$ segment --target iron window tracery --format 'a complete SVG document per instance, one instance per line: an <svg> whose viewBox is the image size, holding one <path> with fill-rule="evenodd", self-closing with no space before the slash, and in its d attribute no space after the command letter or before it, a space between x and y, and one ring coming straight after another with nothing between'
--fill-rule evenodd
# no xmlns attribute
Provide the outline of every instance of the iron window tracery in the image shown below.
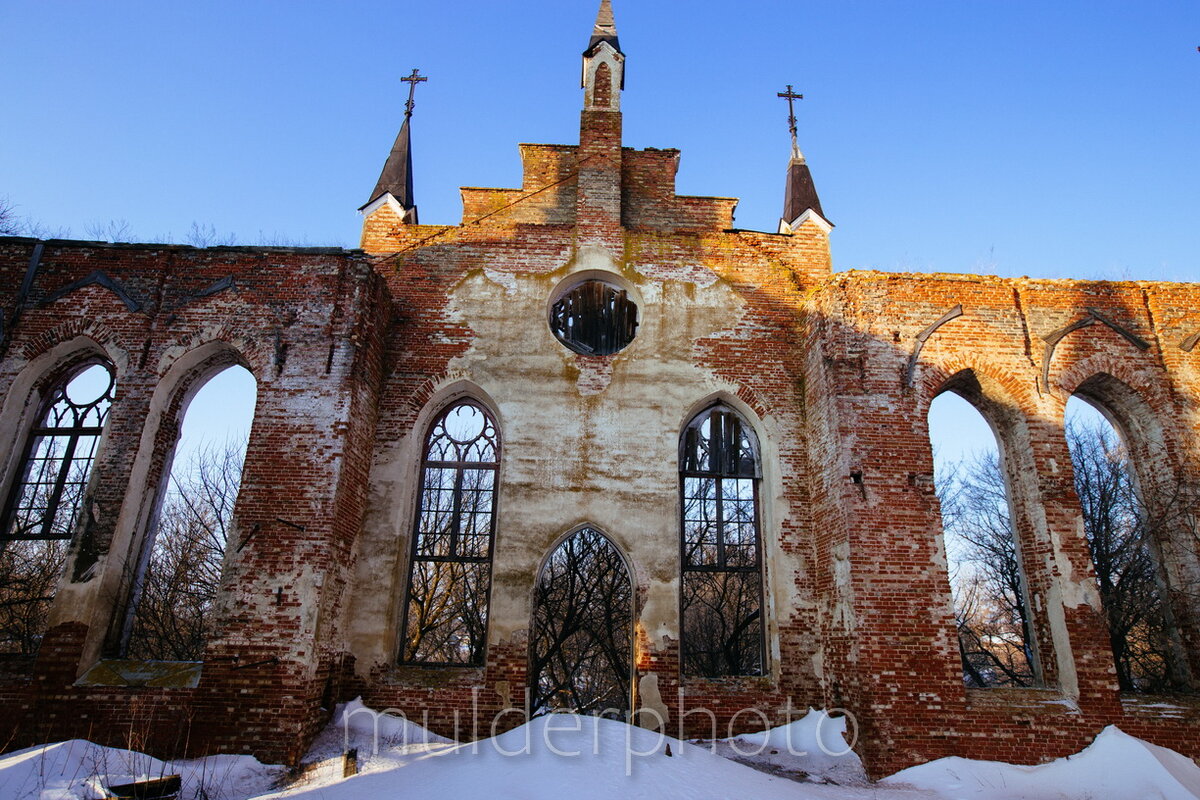
<svg viewBox="0 0 1200 800"><path fill-rule="evenodd" d="M754 435L736 412L719 404L699 414L685 429L681 445L680 463L682 503L681 538L682 579L681 583L682 667L684 674L713 676L762 674L764 666L762 610L762 568L757 506L759 463Z"/></svg>
<svg viewBox="0 0 1200 800"><path fill-rule="evenodd" d="M556 301L551 309L550 326L555 335L566 347L580 354L600 356L617 353L633 341L638 323L637 307L624 290L600 280L590 280L579 284Z"/></svg>
<svg viewBox="0 0 1200 800"><path fill-rule="evenodd" d="M114 397L115 381L111 365L95 364L57 383L47 400L36 426L29 435L23 459L9 496L4 519L3 540L50 539L70 539L89 477L96 450Z"/></svg>
<svg viewBox="0 0 1200 800"><path fill-rule="evenodd" d="M496 480L499 463L499 436L494 420L479 404L464 400L441 412L429 429L421 473L421 486L413 535L411 567L405 606L404 642L400 660L406 663L454 665L481 665L485 659L492 548L494 535Z"/></svg>
<svg viewBox="0 0 1200 800"><path fill-rule="evenodd" d="M91 363L71 372L53 386L28 437L0 521L0 653L30 655L36 653L44 632L57 584L66 563L69 543L77 523L97 449L115 394L115 380L111 363Z"/></svg>

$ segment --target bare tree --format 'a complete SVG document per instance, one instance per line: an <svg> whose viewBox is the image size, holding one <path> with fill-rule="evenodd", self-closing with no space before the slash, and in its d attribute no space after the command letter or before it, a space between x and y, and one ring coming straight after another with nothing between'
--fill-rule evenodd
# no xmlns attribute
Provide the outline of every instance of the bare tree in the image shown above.
<svg viewBox="0 0 1200 800"><path fill-rule="evenodd" d="M119 242L130 242L135 240L130 223L125 219L119 220L110 220L106 222L95 221L85 226L85 234L91 239L96 241Z"/></svg>
<svg viewBox="0 0 1200 800"><path fill-rule="evenodd" d="M0 198L0 236L15 236L20 235L23 228L23 224L16 212L14 207L10 201L5 198Z"/></svg>
<svg viewBox="0 0 1200 800"><path fill-rule="evenodd" d="M951 467L937 485L942 510L957 629L966 685L978 687L1003 686L1028 686L1034 683L1032 636L1023 578L1007 501L1005 482L997 453L989 451Z"/></svg>
<svg viewBox="0 0 1200 800"><path fill-rule="evenodd" d="M42 239L57 238L68 238L71 232L69 228L59 228L53 229L17 212L17 206L7 198L0 198L0 236L22 236Z"/></svg>
<svg viewBox="0 0 1200 800"><path fill-rule="evenodd" d="M1088 423L1069 422L1066 429L1087 540L1106 617L1119 684L1123 690L1151 692L1178 688L1174 670L1175 632L1168 605L1164 575L1157 558L1155 542L1170 538L1174 516L1187 511L1183 493L1171 498L1157 498L1152 514L1137 490L1127 452L1112 426L1102 422Z"/></svg>
<svg viewBox="0 0 1200 800"><path fill-rule="evenodd" d="M1107 624L1120 687L1126 691L1152 692L1185 688L1176 668L1177 635L1167 599L1166 580L1157 555L1159 545L1185 547L1175 540L1180 531L1194 530L1194 498L1179 486L1147 503L1137 490L1127 452L1113 428L1105 422L1068 421L1066 432L1086 536ZM1025 686L1033 682L1030 620L1004 490L1004 482L997 455L990 454L958 465L938 486L943 511L965 683L975 686ZM1195 587L1174 587L1184 595L1193 595Z"/></svg>
<svg viewBox="0 0 1200 800"><path fill-rule="evenodd" d="M201 248L217 246L232 246L237 244L237 238L235 234L219 234L213 224L202 225L194 220L191 229L185 237L186 243Z"/></svg>
<svg viewBox="0 0 1200 800"><path fill-rule="evenodd" d="M8 654L31 655L36 653L47 626L48 616L58 582L64 568L69 541L65 539L28 539L6 541L0 551L0 653Z"/></svg>
<svg viewBox="0 0 1200 800"><path fill-rule="evenodd" d="M405 661L443 664L483 664L486 659L486 639L487 597L490 580L490 566L487 562L450 560L446 561L416 560L413 566L409 596Z"/></svg>
<svg viewBox="0 0 1200 800"><path fill-rule="evenodd" d="M568 708L578 713L625 717L630 707L632 611L632 588L625 562L610 542L601 533L586 527L568 538L551 555L537 580L530 640L531 710L535 713Z"/></svg>
<svg viewBox="0 0 1200 800"><path fill-rule="evenodd" d="M761 605L762 601L761 577L758 572L704 571L686 571L682 580L682 618L684 647L681 656L683 673L713 677L728 675L761 675L762 667Z"/></svg>
<svg viewBox="0 0 1200 800"><path fill-rule="evenodd" d="M172 470L171 484L161 510L152 548L135 591L135 610L125 651L129 658L164 660L200 660L212 630L214 601L221 578L224 556L242 469L242 448L230 442L198 451L192 464Z"/></svg>

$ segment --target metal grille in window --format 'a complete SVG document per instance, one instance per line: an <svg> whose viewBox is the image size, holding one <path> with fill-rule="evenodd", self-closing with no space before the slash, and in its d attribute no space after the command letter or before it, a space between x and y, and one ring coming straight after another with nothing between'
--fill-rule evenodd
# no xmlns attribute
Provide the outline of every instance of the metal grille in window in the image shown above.
<svg viewBox="0 0 1200 800"><path fill-rule="evenodd" d="M485 659L496 485L499 456L499 439L494 420L479 406L469 401L453 405L435 420L427 437L413 541L412 560L405 610L405 637L401 659L407 663L481 665Z"/></svg>
<svg viewBox="0 0 1200 800"><path fill-rule="evenodd" d="M764 663L761 558L757 510L758 461L755 441L748 427L734 411L718 405L697 416L685 429L681 449L682 533L681 540L682 576L681 618L682 622L682 669L685 674L713 676L762 674Z"/></svg>
<svg viewBox="0 0 1200 800"><path fill-rule="evenodd" d="M96 449L112 402L115 385L111 368L97 363L54 388L36 427L31 431L22 465L10 494L4 521L4 539L70 539L88 480Z"/></svg>
<svg viewBox="0 0 1200 800"><path fill-rule="evenodd" d="M114 379L110 365L95 364L62 381L52 389L29 436L5 509L0 528L0 653L32 655L37 652L60 575L66 562L68 547L79 514L95 454L114 395Z"/></svg>
<svg viewBox="0 0 1200 800"><path fill-rule="evenodd" d="M620 351L632 342L638 325L636 304L628 298L627 292L604 282L592 280L582 283L561 297L551 308L550 326L556 337L571 350L586 355L609 355Z"/></svg>

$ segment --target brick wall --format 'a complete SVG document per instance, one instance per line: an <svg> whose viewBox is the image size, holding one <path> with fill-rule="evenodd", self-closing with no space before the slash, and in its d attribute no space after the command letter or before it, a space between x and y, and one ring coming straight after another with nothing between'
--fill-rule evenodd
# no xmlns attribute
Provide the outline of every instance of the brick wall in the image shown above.
<svg viewBox="0 0 1200 800"><path fill-rule="evenodd" d="M581 147L524 144L522 189L465 189L462 225L405 225L386 204L364 219L362 251L45 242L27 294L18 294L38 242L0 239L0 296L5 322L0 378L4 480L10 482L38 388L72 358L102 354L116 365L119 389L88 497L96 512L76 539L74 562L56 596L51 625L35 662L0 664L0 699L13 709L11 746L76 735L121 744L136 730L157 754L235 751L295 762L334 702L360 694L372 706L397 708L443 734L484 735L522 721L532 586L542 559L562 534L585 522L605 532L632 564L635 593L633 666L639 701L666 714L667 731L700 736L777 724L811 706L848 709L860 723L859 749L874 775L951 753L1032 763L1076 751L1108 723L1197 757L1197 704L1185 696L1157 703L1118 694L1070 472L1061 414L1076 390L1108 406L1129 433L1142 484L1200 481L1200 347L1186 345L1200 329L1198 285L1001 279L981 276L831 273L828 234L812 221L789 236L729 229L734 200L676 196L677 151L621 148L619 112L589 109L581 118ZM77 676L113 649L131 564L143 546L184 386L224 363L244 363L258 379L259 397L235 519L235 540L222 587L219 631L208 647L199 686L188 689L75 686ZM765 675L707 679L680 675L678 437L690 418L718 400L742 412L762 443L759 523L763 537L768 668ZM991 420L1005 448L1016 530L1031 592L1042 689L968 691L962 686L926 416L931 400L945 389L961 393ZM464 394L489 407L502 437L487 662L471 669L397 665L422 443L437 410ZM597 276L626 288L639 307L638 336L619 354L594 358L563 349L548 329L548 304L562 285ZM1193 601L1174 597L1184 648L1196 673L1200 638ZM1167 566L1177 586L1197 576L1197 565L1181 554ZM962 315L932 326L957 305Z"/></svg>

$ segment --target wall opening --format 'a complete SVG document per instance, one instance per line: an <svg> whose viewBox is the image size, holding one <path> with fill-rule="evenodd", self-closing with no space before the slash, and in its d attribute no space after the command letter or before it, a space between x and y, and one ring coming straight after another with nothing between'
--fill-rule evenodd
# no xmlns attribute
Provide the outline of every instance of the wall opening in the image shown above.
<svg viewBox="0 0 1200 800"><path fill-rule="evenodd" d="M944 542L964 685L977 688L1034 686L1038 684L1031 607L1013 524L1009 491L999 440L988 422L975 406L951 389L937 396L930 405L928 420L935 465L935 485L941 508Z"/></svg>
<svg viewBox="0 0 1200 800"><path fill-rule="evenodd" d="M79 523L91 471L116 390L112 364L90 362L73 369L51 387L27 439L5 507L0 535L0 654L35 655L46 630L50 608L67 559L71 539Z"/></svg>
<svg viewBox="0 0 1200 800"><path fill-rule="evenodd" d="M430 427L425 443L420 492L412 541L412 559L405 607L404 640L400 657L403 663L478 666L485 664L493 542L495 523L496 484L500 455L500 437L493 418L479 403L464 399L441 412Z"/></svg>
<svg viewBox="0 0 1200 800"><path fill-rule="evenodd" d="M685 428L680 446L681 506L681 667L683 674L711 677L764 674L765 664L762 563L758 515L758 487L760 472L757 441L750 426L731 408L718 404L697 415Z"/></svg>
<svg viewBox="0 0 1200 800"><path fill-rule="evenodd" d="M633 598L631 576L619 551L606 536L592 527L584 527L567 537L547 558L536 581L530 632L529 678L532 715L562 710L627 720L631 709L633 618Z"/></svg>
<svg viewBox="0 0 1200 800"><path fill-rule="evenodd" d="M1187 689L1179 636L1170 605L1167 576L1163 566L1161 544L1171 536L1172 521L1183 509L1175 507L1181 500L1164 481L1140 482L1138 460L1122 430L1110 420L1117 419L1109 407L1094 398L1075 395L1068 400L1064 425L1085 532L1103 608L1120 689L1129 692L1157 692ZM1148 498L1142 488L1149 485L1165 490L1164 497Z"/></svg>
<svg viewBox="0 0 1200 800"><path fill-rule="evenodd" d="M156 518L145 543L134 586L123 651L126 658L144 660L200 661L215 622L215 602L223 571L226 549L255 407L257 388L253 375L242 366L231 366L208 379L187 403Z"/></svg>
<svg viewBox="0 0 1200 800"><path fill-rule="evenodd" d="M560 342L576 353L600 356L611 355L621 351L633 341L638 324L638 308L626 289L601 280L586 280L574 286L556 299L551 308L549 324L553 333Z"/></svg>

